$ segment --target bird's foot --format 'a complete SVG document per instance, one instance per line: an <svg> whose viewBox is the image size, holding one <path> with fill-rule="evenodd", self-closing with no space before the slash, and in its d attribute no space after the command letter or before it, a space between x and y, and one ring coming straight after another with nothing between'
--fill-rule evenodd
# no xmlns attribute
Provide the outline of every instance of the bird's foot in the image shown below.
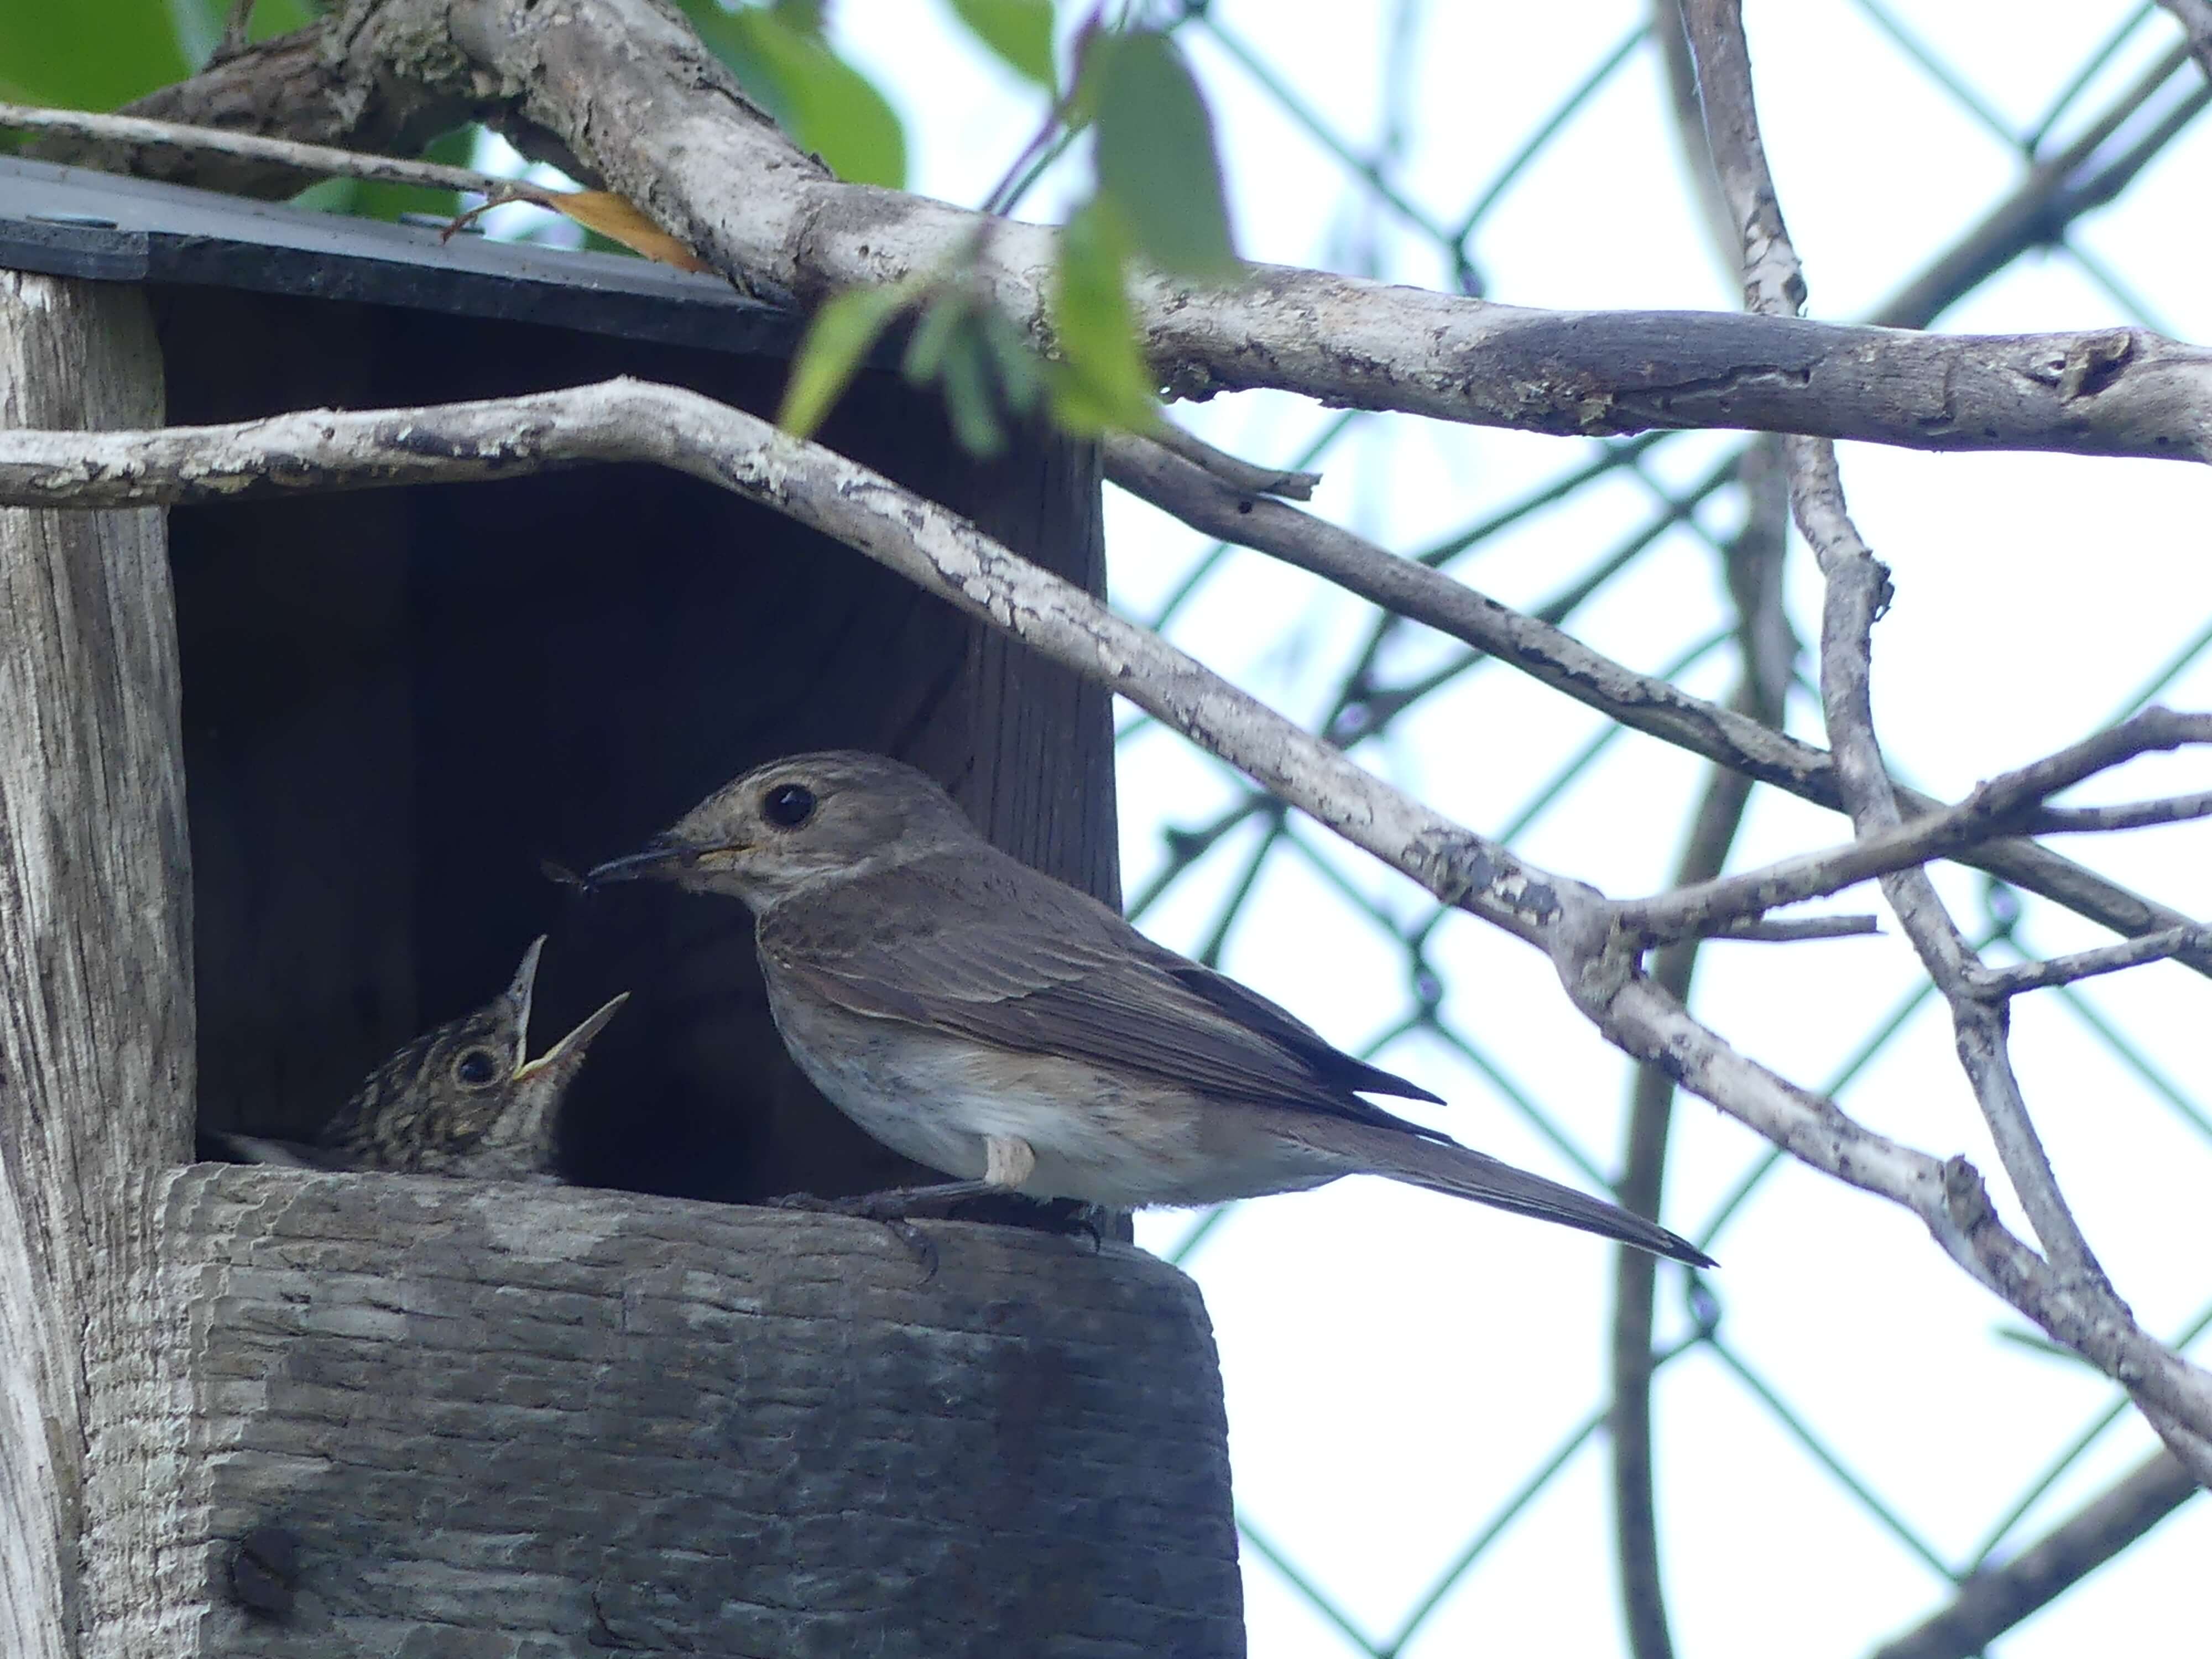
<svg viewBox="0 0 2212 1659"><path fill-rule="evenodd" d="M917 1187L898 1188L836 1198L824 1198L800 1192L767 1199L768 1206L818 1213L835 1214L880 1221L906 1220L918 1214L940 1219L950 1208L963 1200L999 1193L1002 1189L983 1181L948 1182Z"/></svg>
<svg viewBox="0 0 2212 1659"><path fill-rule="evenodd" d="M825 1198L801 1192L767 1199L767 1206L805 1212L838 1215L879 1222L905 1245L923 1268L925 1283L935 1276L939 1261L935 1244L910 1218L918 1212L940 1219L954 1204L1002 1190L986 1182L957 1182L920 1187L895 1188L838 1198Z"/></svg>
<svg viewBox="0 0 2212 1659"><path fill-rule="evenodd" d="M1076 1208L1068 1218L1069 1236L1087 1236L1091 1244L1091 1255L1096 1255L1102 1252L1108 1229L1115 1224L1119 1212L1108 1206L1084 1203Z"/></svg>

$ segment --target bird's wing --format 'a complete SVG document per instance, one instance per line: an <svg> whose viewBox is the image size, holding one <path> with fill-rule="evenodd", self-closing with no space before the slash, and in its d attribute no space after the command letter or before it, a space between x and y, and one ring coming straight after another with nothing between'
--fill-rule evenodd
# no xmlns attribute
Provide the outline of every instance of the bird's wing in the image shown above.
<svg viewBox="0 0 2212 1659"><path fill-rule="evenodd" d="M1356 1098L1355 1090L1436 1099L1409 1083L1338 1052L1304 1023L1262 996L1148 941L1106 906L996 853L905 865L896 872L902 901L894 908L863 902L884 878L860 878L830 908L791 903L763 917L757 937L772 971L842 1008L872 1018L902 1020L1019 1052L1060 1054L1247 1101L1291 1104L1364 1122L1428 1133Z"/></svg>

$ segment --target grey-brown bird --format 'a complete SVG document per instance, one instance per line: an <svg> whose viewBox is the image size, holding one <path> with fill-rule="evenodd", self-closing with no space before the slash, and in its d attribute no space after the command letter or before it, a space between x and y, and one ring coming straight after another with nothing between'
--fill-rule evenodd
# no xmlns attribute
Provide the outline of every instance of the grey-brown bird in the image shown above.
<svg viewBox="0 0 2212 1659"><path fill-rule="evenodd" d="M578 1073L590 1043L628 999L623 992L600 1006L537 1060L527 1059L528 1028L535 977L545 939L542 935L529 946L510 985L491 1001L413 1040L381 1064L325 1126L313 1146L230 1133L209 1137L231 1159L330 1170L382 1170L514 1181L551 1181L557 1105Z"/></svg>
<svg viewBox="0 0 2212 1659"><path fill-rule="evenodd" d="M1698 1266L1710 1259L1674 1232L1609 1203L1498 1161L1368 1103L1362 1092L1437 1102L1426 1090L1342 1053L1273 1001L1146 939L1109 907L991 847L938 785L915 769L877 754L836 751L796 756L756 769L709 797L642 850L591 870L586 883L652 878L743 900L755 914L757 952L775 1022L794 1061L824 1095L876 1139L956 1181L921 1193L942 1196L1004 1189L1118 1208L1196 1205L1316 1187L1352 1173L1374 1174L1583 1230Z"/></svg>

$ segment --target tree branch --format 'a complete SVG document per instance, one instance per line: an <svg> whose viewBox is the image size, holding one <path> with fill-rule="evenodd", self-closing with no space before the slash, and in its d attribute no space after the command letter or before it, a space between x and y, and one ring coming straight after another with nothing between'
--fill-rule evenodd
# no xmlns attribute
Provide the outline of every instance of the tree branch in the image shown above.
<svg viewBox="0 0 2212 1659"><path fill-rule="evenodd" d="M2071 453L2212 459L2212 353L2135 330L1999 337L1939 337L1727 313L1548 313L1285 267L1254 266L1236 284L1206 287L1141 276L1132 294L1148 354L1163 384L1182 397L1266 386L1336 404L1548 433L1592 434L1706 426L1802 433L1936 449L2055 448ZM533 133L558 140L572 173L622 193L750 294L811 304L843 289L896 283L976 248L978 225L995 226L975 261L976 288L1048 349L1047 300L1056 233L896 192L838 183L764 118L674 10L644 0L575 0L559 7L519 7L508 0L356 0L342 21L265 45L137 106L133 112L189 117L204 107L215 124L392 149L433 109L444 126L473 115L530 149ZM289 52L295 112L272 88L242 112L235 105L241 73Z"/></svg>
<svg viewBox="0 0 2212 1659"><path fill-rule="evenodd" d="M2189 51L2195 58L2209 80L2212 80L2212 4L2206 0L2159 0L2159 3L2178 20L2184 30Z"/></svg>
<svg viewBox="0 0 2212 1659"><path fill-rule="evenodd" d="M2118 132L2188 64L2188 52L2179 46L2159 58L2059 151L2037 161L2025 178L1978 223L1865 320L1884 327L1924 329L1954 301L2010 263L2027 248L2052 244L2081 213L2113 198L2173 135L2212 100L2212 88L2199 86L2142 140L2086 177L2081 173Z"/></svg>
<svg viewBox="0 0 2212 1659"><path fill-rule="evenodd" d="M2212 940L2212 927L2173 927L2113 945L2047 960L2026 963L1999 968L1984 967L1969 979L1978 994L1984 998L2008 997L2032 989L2059 985L2172 957L2184 948Z"/></svg>
<svg viewBox="0 0 2212 1659"><path fill-rule="evenodd" d="M2027 828L2036 834L2095 833L2159 826L2212 816L2212 790L2179 796L2090 807L2046 807L2034 815Z"/></svg>
<svg viewBox="0 0 2212 1659"><path fill-rule="evenodd" d="M1869 879L1915 870L1934 859L1953 855L1986 840L2046 825L2054 811L2042 806L2043 798L2142 754L2212 742L2212 714L2181 714L2154 706L2053 755L1983 782L1955 805L1907 820L1898 805L1893 821L1843 845L1621 903L1621 924L1650 944L1710 934L1728 924L1782 905L1831 894ZM2150 821L2165 822L2201 798L2192 796L2126 809L2082 809L2114 813L2111 822L2080 823L2072 811L2063 815L2067 827L2081 830L2132 828L2131 820L2157 813Z"/></svg>
<svg viewBox="0 0 2212 1659"><path fill-rule="evenodd" d="M536 185L445 164L136 117L0 103L0 128L36 131L153 151L173 151L232 161L282 166L312 179L342 176L366 180L533 201L557 193Z"/></svg>
<svg viewBox="0 0 2212 1659"><path fill-rule="evenodd" d="M1611 719L1800 798L1841 812L1845 809L1829 753L1759 723L1737 709L1695 697L1662 679L1637 673L1548 623L1511 609L1438 570L1396 556L1350 532L1290 505L1241 491L1140 437L1115 433L1103 443L1106 476L1112 483L1207 534L1267 554L1322 577L1393 614L1419 622L1485 653ZM2142 897L2033 842L2004 838L1962 851L1960 860L2126 935L2194 926L2191 918ZM1946 810L1934 799L1899 788L1900 806L1916 816ZM2212 950L2192 945L2178 955L2197 971L2212 976Z"/></svg>
<svg viewBox="0 0 2212 1659"><path fill-rule="evenodd" d="M1920 1626L1877 1649L1873 1659L1972 1659L1992 1641L2050 1603L2142 1536L2197 1492L2198 1482L2170 1453L2160 1452L2002 1566L1977 1572L1962 1583L1954 1601Z"/></svg>
<svg viewBox="0 0 2212 1659"><path fill-rule="evenodd" d="M1736 921L1706 937L1711 939L1775 942L1796 942L1877 935L1881 933L1878 919L1871 915L1846 914L1790 919L1765 918Z"/></svg>
<svg viewBox="0 0 2212 1659"><path fill-rule="evenodd" d="M1924 965L1951 1008L1959 1053L2008 1174L2057 1273L2010 1241L2001 1259L1992 1252L1998 1230L1979 1175L1959 1158L1944 1166L1946 1207L1985 1281L2056 1312L2050 1293L2060 1290L2079 1328L2063 1341L2081 1352L2081 1339L2157 1350L2176 1366L2186 1364L2141 1331L2111 1286L2060 1193L2009 1062L2004 1004L1975 996L1969 977L1980 962L1943 908L1925 870L1917 866L1884 877L1882 889ZM1903 819L1873 726L1870 690L1872 627L1889 598L1888 574L1867 547L1848 514L1832 442L1800 436L1785 443L1796 516L1827 585L1820 659L1822 697L1843 790L1861 837L1895 831ZM1794 313L1805 299L1805 285L1778 207L1759 136L1739 0L1688 0L1689 31L1722 187L1744 232L1747 304L1767 313ZM2117 740L2118 729L2075 749L2086 754Z"/></svg>
<svg viewBox="0 0 2212 1659"><path fill-rule="evenodd" d="M380 31L372 17L349 44L336 19L273 38L211 63L198 75L132 102L122 113L151 119L405 156L416 155L439 136L479 117L483 89L442 76L436 86L406 75L402 66L438 52L434 39L410 40L405 30ZM266 198L289 198L322 176L277 161L58 133L30 152L57 161Z"/></svg>
<svg viewBox="0 0 2212 1659"><path fill-rule="evenodd" d="M1320 473L1265 468L1251 464L1208 444L1184 428L1164 422L1142 439L1124 433L1113 435L1172 454L1244 496L1271 495L1297 501L1309 501L1321 480Z"/></svg>

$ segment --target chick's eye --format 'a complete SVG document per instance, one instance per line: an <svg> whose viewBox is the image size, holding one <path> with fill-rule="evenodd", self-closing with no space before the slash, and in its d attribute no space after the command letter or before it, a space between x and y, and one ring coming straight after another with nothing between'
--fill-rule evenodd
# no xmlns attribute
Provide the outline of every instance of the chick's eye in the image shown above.
<svg viewBox="0 0 2212 1659"><path fill-rule="evenodd" d="M806 822L816 811L817 800L812 792L801 785L787 784L770 789L763 799L763 814L771 824L782 829L795 829Z"/></svg>
<svg viewBox="0 0 2212 1659"><path fill-rule="evenodd" d="M499 1076L501 1068L497 1056L489 1048L474 1048L465 1051L455 1060L453 1070L456 1079L465 1087L480 1088L491 1083Z"/></svg>

